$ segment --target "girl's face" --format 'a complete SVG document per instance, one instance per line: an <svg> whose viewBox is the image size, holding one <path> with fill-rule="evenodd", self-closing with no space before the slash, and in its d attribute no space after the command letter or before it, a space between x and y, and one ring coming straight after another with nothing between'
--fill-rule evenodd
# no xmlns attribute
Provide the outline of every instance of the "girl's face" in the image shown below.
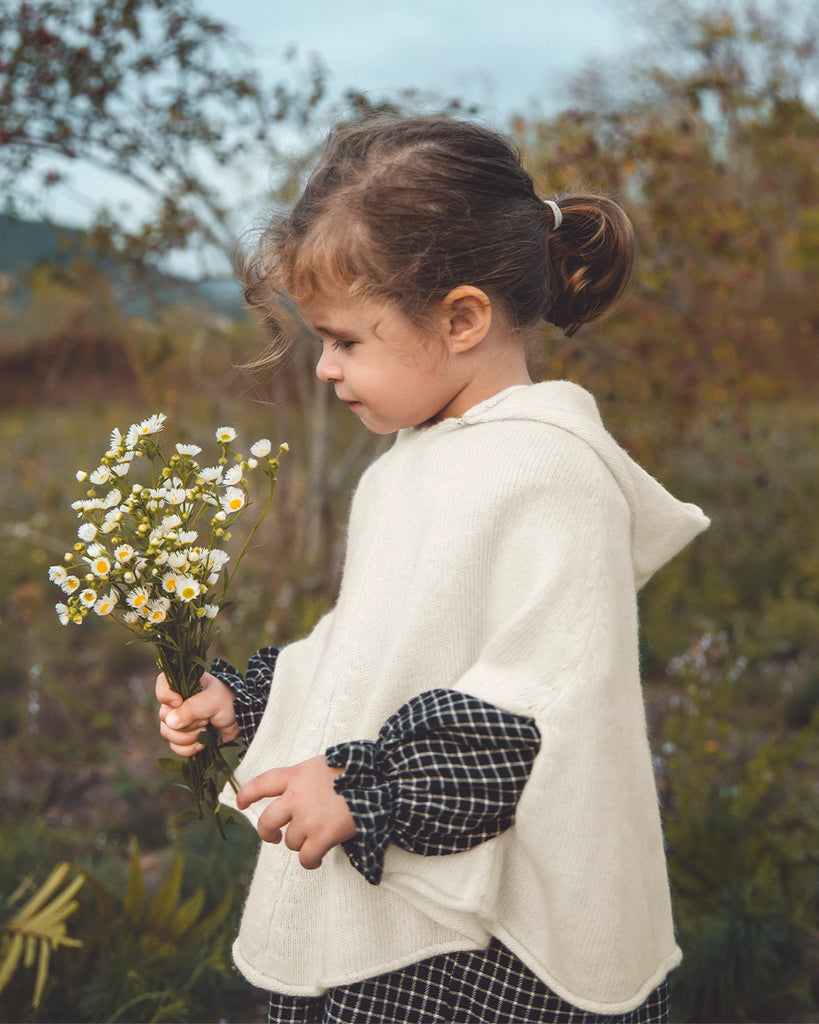
<svg viewBox="0 0 819 1024"><path fill-rule="evenodd" d="M299 313L321 340L322 350L316 371L322 381L334 384L336 396L375 434L390 434L402 428L462 415L472 402L459 401L469 381L459 363L451 356L443 332L439 337L426 335L406 318L394 304L350 298L342 293L316 295L310 302L299 304Z"/></svg>

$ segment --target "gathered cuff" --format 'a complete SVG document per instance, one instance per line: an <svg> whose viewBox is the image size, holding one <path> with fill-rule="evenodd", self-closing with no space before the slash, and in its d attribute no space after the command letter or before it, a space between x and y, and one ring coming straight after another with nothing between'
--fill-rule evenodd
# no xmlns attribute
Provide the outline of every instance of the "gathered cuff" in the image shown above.
<svg viewBox="0 0 819 1024"><path fill-rule="evenodd" d="M344 770L334 781L335 790L345 798L357 828L356 835L344 843L343 847L352 864L370 884L377 885L381 879L384 857L393 829L394 796L386 779L377 743L369 741L354 741L329 748L325 755L328 766Z"/></svg>
<svg viewBox="0 0 819 1024"><path fill-rule="evenodd" d="M486 702L457 691L439 689L426 692L409 701L385 723L376 741L353 741L330 747L324 755L329 766L343 770L334 783L336 791L345 797L358 830L355 836L342 845L352 865L373 885L381 881L385 853L390 841L421 856L444 855L467 850L508 829L513 823L516 806L540 746L540 734L533 719L506 712Z"/></svg>
<svg viewBox="0 0 819 1024"><path fill-rule="evenodd" d="M244 674L240 672L230 663L219 657L214 658L210 667L210 672L228 686L234 693L234 707L241 738L246 745L250 743L257 729L269 699L274 671L279 649L271 645L260 649L251 656Z"/></svg>

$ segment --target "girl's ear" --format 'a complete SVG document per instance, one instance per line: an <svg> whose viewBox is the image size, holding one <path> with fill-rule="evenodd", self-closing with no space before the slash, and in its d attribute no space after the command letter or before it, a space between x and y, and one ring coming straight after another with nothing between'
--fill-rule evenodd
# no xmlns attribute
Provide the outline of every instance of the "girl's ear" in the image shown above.
<svg viewBox="0 0 819 1024"><path fill-rule="evenodd" d="M452 355L469 351L482 341L489 331L492 321L492 304L485 292L474 286L464 285L452 289L445 298L442 305L442 327Z"/></svg>

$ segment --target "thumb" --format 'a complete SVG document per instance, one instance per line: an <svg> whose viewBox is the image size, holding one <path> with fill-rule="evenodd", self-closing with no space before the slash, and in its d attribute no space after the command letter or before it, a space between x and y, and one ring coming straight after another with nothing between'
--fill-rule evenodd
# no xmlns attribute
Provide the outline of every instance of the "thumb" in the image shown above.
<svg viewBox="0 0 819 1024"><path fill-rule="evenodd" d="M164 719L167 725L174 729L184 729L193 722L207 720L209 716L207 706L204 700L205 693L199 693L184 701L177 707L166 715Z"/></svg>

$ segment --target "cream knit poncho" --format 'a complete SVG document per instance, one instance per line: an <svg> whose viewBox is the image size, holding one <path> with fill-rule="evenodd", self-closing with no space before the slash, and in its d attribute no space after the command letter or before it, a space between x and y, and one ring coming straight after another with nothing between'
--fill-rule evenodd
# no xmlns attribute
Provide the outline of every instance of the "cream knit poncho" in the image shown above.
<svg viewBox="0 0 819 1024"><path fill-rule="evenodd" d="M638 672L636 589L709 523L698 507L678 502L632 461L604 430L592 396L569 382L510 388L457 418L399 433L393 446L364 473L353 500L343 580L336 606L307 637L281 650L268 708L237 775L244 781L273 766L294 764L350 739L375 739L383 722L407 700L430 688L457 689L537 721L543 742L510 830L469 851L427 858L389 846L380 886L371 886L352 868L340 846L330 851L320 869L307 873L284 845L263 844L233 956L250 983L290 995L314 995L451 950L480 948L495 935L559 995L582 1009L610 1015L636 1008L682 958L674 938L662 837ZM265 802L261 800L248 814L253 821Z"/></svg>

